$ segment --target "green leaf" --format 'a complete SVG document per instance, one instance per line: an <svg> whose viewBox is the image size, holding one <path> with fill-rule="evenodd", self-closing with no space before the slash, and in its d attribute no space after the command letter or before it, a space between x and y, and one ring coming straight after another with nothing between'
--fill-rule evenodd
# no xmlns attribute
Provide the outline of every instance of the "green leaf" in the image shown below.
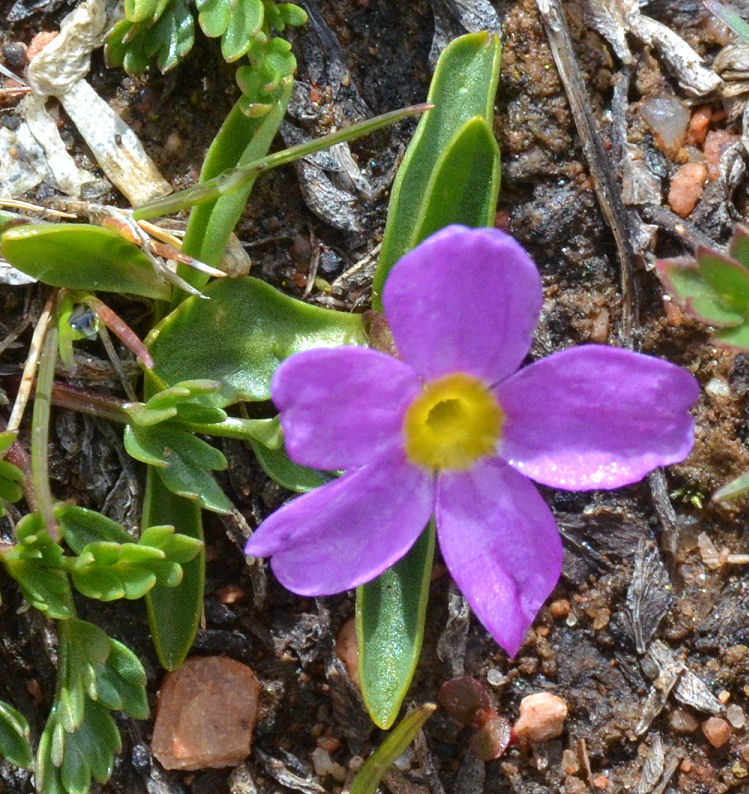
<svg viewBox="0 0 749 794"><path fill-rule="evenodd" d="M222 470L226 468L226 460L222 453L206 442L189 433L169 425L162 424L145 428L132 425L126 427L124 436L125 448L131 456L154 467L166 487L174 493L185 498L194 500L204 508L222 513L229 513L233 507L208 470Z"/></svg>
<svg viewBox="0 0 749 794"><path fill-rule="evenodd" d="M30 224L10 229L1 236L2 255L16 268L52 286L86 290L96 290L128 293L166 301L170 295L170 288L154 271L146 255L135 245L116 232L106 228L85 224Z"/></svg>
<svg viewBox="0 0 749 794"><path fill-rule="evenodd" d="M172 0L167 6L165 1L161 3L163 13L156 9L158 21L140 21L136 22L126 18L117 23L108 34L105 49L105 56L109 67L123 67L127 73L131 75L140 73L146 70L152 57L156 56L157 66L162 73L167 72L179 63L191 49L194 43L194 20L184 0Z"/></svg>
<svg viewBox="0 0 749 794"><path fill-rule="evenodd" d="M417 222L414 239L420 241L446 226L455 223L470 226L492 226L498 198L500 157L499 148L490 126L482 116L476 116L468 121L455 132L435 166L423 200L421 214Z"/></svg>
<svg viewBox="0 0 749 794"><path fill-rule="evenodd" d="M33 764L33 755L30 743L30 731L28 723L23 715L4 701L0 701L0 756L16 766L27 768L31 768Z"/></svg>
<svg viewBox="0 0 749 794"><path fill-rule="evenodd" d="M431 702L419 707L405 717L361 767L351 788L351 794L375 794L378 785L382 778L389 768L406 749L416 736L423 725L435 710L437 706Z"/></svg>
<svg viewBox="0 0 749 794"><path fill-rule="evenodd" d="M220 382L220 389L210 397L219 408L241 400L267 400L270 396L270 379L281 361L294 353L311 348L367 344L360 316L331 311L307 305L281 294L270 286L253 278L214 281L204 291L210 301L188 298L160 323L149 336L150 351L154 359L154 371L166 384L174 384L189 378L206 378Z"/></svg>
<svg viewBox="0 0 749 794"><path fill-rule="evenodd" d="M109 709L122 711L134 719L147 719L149 712L146 689L146 676L143 667L135 654L123 644L110 638L110 651L105 664L97 663L94 666L96 673L96 685L99 701Z"/></svg>
<svg viewBox="0 0 749 794"><path fill-rule="evenodd" d="M414 673L421 649L435 542L434 526L431 522L409 553L375 580L357 588L356 607L356 625L359 653L359 676L362 694L369 713L375 724L384 729L389 728L394 722Z"/></svg>
<svg viewBox="0 0 749 794"><path fill-rule="evenodd" d="M253 39L259 32L263 23L264 11L262 0L205 0L196 0L196 6L199 11L199 24L207 37L222 37L221 48L224 59L228 62L235 61L248 51Z"/></svg>
<svg viewBox="0 0 749 794"><path fill-rule="evenodd" d="M183 662L189 651L196 634L203 606L205 574L205 553L202 547L200 553L192 560L183 564L183 578L178 587L168 588L157 585L146 597L149 619L154 645L161 664L167 669L175 669ZM197 504L180 498L166 489L153 469L148 467L142 519L144 526L172 525L179 527L181 533L202 543L203 535L200 509Z"/></svg>
<svg viewBox="0 0 749 794"><path fill-rule="evenodd" d="M424 212L424 201L438 165L456 132L473 117L480 116L492 125L494 99L499 75L500 47L499 37L481 32L460 37L447 46L439 58L427 99L436 107L421 119L394 181L383 242L373 286L373 308L381 310L381 293L388 273L397 260L421 241L419 224ZM496 174L488 172L478 186L481 196L496 194ZM486 225L483 216L468 225L475 226ZM458 207L451 210L462 217ZM439 201L436 194L430 201ZM443 160L440 169L447 168ZM459 150L461 158L466 156Z"/></svg>
<svg viewBox="0 0 749 794"><path fill-rule="evenodd" d="M738 477L723 486L713 494L712 501L729 501L746 495L749 491L749 472L745 472Z"/></svg>
<svg viewBox="0 0 749 794"><path fill-rule="evenodd" d="M63 620L70 618L73 613L72 596L67 575L62 569L63 561L63 554L61 546L52 540L47 531L39 514L34 513L23 517L15 527L16 544L0 553L0 559L5 566L8 573L20 586L25 598L35 607L51 617Z"/></svg>
<svg viewBox="0 0 749 794"><path fill-rule="evenodd" d="M325 473L296 464L288 456L284 448L274 449L250 439L251 445L257 459L265 473L284 488L300 493L305 493L330 481L332 477Z"/></svg>
<svg viewBox="0 0 749 794"><path fill-rule="evenodd" d="M113 769L115 755L121 751L121 739L115 723L106 707L98 702L86 699L84 715L80 725L72 732L64 731L57 706L53 706L41 737L37 754L36 783L39 794L88 794L92 778L102 784L107 782Z"/></svg>
<svg viewBox="0 0 749 794"><path fill-rule="evenodd" d="M262 119L250 118L243 113L239 103L234 106L211 144L201 169L200 181L203 182L217 176L225 170L257 160L266 154L283 120L290 96L293 81L289 80L281 94ZM211 266L217 266L254 186L254 178L239 191L219 197L193 208L188 223L183 244L184 252ZM207 282L207 276L181 267L178 273L201 291Z"/></svg>
<svg viewBox="0 0 749 794"><path fill-rule="evenodd" d="M102 541L109 541L119 544L132 542L136 540L120 525L111 519L95 511L67 503L60 503L55 506L54 515L63 531L65 542L76 554L81 554L87 545Z"/></svg>

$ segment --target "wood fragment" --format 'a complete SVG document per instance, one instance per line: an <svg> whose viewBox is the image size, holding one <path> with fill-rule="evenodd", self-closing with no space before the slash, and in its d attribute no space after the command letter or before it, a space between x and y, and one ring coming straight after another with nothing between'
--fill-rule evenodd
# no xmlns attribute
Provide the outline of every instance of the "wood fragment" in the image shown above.
<svg viewBox="0 0 749 794"><path fill-rule="evenodd" d="M620 282L622 297L622 314L619 334L622 344L631 349L634 345L634 327L637 322L637 307L634 290L633 275L635 264L633 251L628 237L624 208L614 172L603 144L603 135L590 107L583 77L573 54L574 50L561 8L558 0L535 0L542 17L555 62L567 95L600 206L606 221L614 236L620 268Z"/></svg>

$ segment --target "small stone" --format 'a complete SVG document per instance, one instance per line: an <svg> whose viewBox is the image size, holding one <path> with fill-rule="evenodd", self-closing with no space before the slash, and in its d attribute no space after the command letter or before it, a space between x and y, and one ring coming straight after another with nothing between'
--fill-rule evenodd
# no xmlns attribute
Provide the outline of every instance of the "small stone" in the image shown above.
<svg viewBox="0 0 749 794"><path fill-rule="evenodd" d="M668 196L668 203L672 210L682 218L686 218L692 211L696 205L701 195L708 176L708 169L703 163L695 162L688 162L678 168L671 181Z"/></svg>
<svg viewBox="0 0 749 794"><path fill-rule="evenodd" d="M692 771L693 766L693 762L689 759L685 758L680 762L679 767L680 771L686 774Z"/></svg>
<svg viewBox="0 0 749 794"><path fill-rule="evenodd" d="M749 775L749 771L746 767L741 764L737 762L738 763L734 763L731 770L735 777L740 778L744 778Z"/></svg>
<svg viewBox="0 0 749 794"><path fill-rule="evenodd" d="M43 31L36 34L32 39L26 51L26 58L29 63L55 38L59 35L59 31Z"/></svg>
<svg viewBox="0 0 749 794"><path fill-rule="evenodd" d="M721 690L718 694L718 699L721 703L726 704L730 699L730 692L727 690Z"/></svg>
<svg viewBox="0 0 749 794"><path fill-rule="evenodd" d="M708 105L704 105L697 108L692 115L687 129L685 141L686 145L698 145L703 143L707 134L712 117L712 108Z"/></svg>
<svg viewBox="0 0 749 794"><path fill-rule="evenodd" d="M731 734L731 729L729 724L721 718L717 717L711 717L702 724L702 730L709 743L715 748L719 748L726 744L730 738Z"/></svg>
<svg viewBox="0 0 749 794"><path fill-rule="evenodd" d="M575 775L579 770L579 764L576 753L573 750L565 749L562 754L562 768L566 775Z"/></svg>
<svg viewBox="0 0 749 794"><path fill-rule="evenodd" d="M605 627L608 623L610 618L611 612L608 608L600 608L596 613L593 622L593 630L600 630Z"/></svg>
<svg viewBox="0 0 749 794"><path fill-rule="evenodd" d="M564 794L588 794L588 788L584 782L579 778L571 776L565 778L563 790Z"/></svg>
<svg viewBox="0 0 749 794"><path fill-rule="evenodd" d="M674 156L683 144L688 125L690 121L690 111L675 97L668 94L647 99L641 104L640 113L652 130L659 147L670 156Z"/></svg>
<svg viewBox="0 0 749 794"><path fill-rule="evenodd" d="M699 726L699 722L696 717L690 713L682 709L674 709L669 715L669 723L672 730L677 733L682 734L690 734L695 732Z"/></svg>
<svg viewBox="0 0 749 794"><path fill-rule="evenodd" d="M358 647L355 624L355 619L352 617L344 623L337 637L335 647L335 652L338 657L345 665L351 682L358 688L360 687L358 668Z"/></svg>
<svg viewBox="0 0 749 794"><path fill-rule="evenodd" d="M159 694L151 748L153 754L166 769L196 770L237 765L249 755L253 729L257 716L258 695L261 687L251 669L238 661L222 656L189 658L179 669L165 675Z"/></svg>
<svg viewBox="0 0 749 794"><path fill-rule="evenodd" d="M569 615L571 608L570 602L565 598L552 601L549 607L552 616L556 619L566 618Z"/></svg>
<svg viewBox="0 0 749 794"><path fill-rule="evenodd" d="M743 745L739 750L739 754L744 762L749 763L749 745Z"/></svg>
<svg viewBox="0 0 749 794"><path fill-rule="evenodd" d="M328 752L319 746L311 753L312 762L317 775L322 777L329 775L334 778L337 782L343 782L346 777L346 770L343 766L332 760Z"/></svg>
<svg viewBox="0 0 749 794"><path fill-rule="evenodd" d="M704 154L707 164L709 178L713 180L718 178L720 174L720 161L725 151L740 140L739 136L724 130L712 130L707 135L703 148Z"/></svg>
<svg viewBox="0 0 749 794"><path fill-rule="evenodd" d="M522 699L520 706L520 715L514 726L515 733L520 737L536 742L546 741L560 736L564 729L564 722L568 713L568 707L564 700L550 693L543 692L530 695Z"/></svg>
<svg viewBox="0 0 749 794"><path fill-rule="evenodd" d="M604 775L600 775L593 778L593 784L596 789L601 790L606 790L608 783L608 779Z"/></svg>
<svg viewBox="0 0 749 794"><path fill-rule="evenodd" d="M743 710L738 704L730 704L726 710L726 718L733 728L738 729L742 729L745 724L745 715Z"/></svg>

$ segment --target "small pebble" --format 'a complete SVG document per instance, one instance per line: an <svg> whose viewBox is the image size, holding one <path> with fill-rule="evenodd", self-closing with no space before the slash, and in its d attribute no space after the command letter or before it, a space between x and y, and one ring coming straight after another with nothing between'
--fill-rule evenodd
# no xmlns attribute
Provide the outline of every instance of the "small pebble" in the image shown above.
<svg viewBox="0 0 749 794"><path fill-rule="evenodd" d="M690 121L690 112L675 96L663 95L648 99L642 103L640 113L651 128L659 147L670 156L674 155L682 146L688 125Z"/></svg>
<svg viewBox="0 0 749 794"><path fill-rule="evenodd" d="M693 765L691 759L683 759L680 763L679 768L681 772L685 773L689 773L692 769Z"/></svg>
<svg viewBox="0 0 749 794"><path fill-rule="evenodd" d="M610 618L611 612L608 608L602 608L597 611L594 618L593 623L593 630L600 630L605 627L608 623Z"/></svg>
<svg viewBox="0 0 749 794"><path fill-rule="evenodd" d="M668 195L668 203L672 210L682 218L686 218L692 211L696 205L701 195L708 176L707 166L698 162L689 162L681 165L672 178Z"/></svg>
<svg viewBox="0 0 749 794"><path fill-rule="evenodd" d="M153 754L166 769L196 770L237 765L249 755L253 729L256 721L260 684L249 667L233 659L220 656L190 658L178 669L165 675L159 694L151 748Z"/></svg>
<svg viewBox="0 0 749 794"><path fill-rule="evenodd" d="M42 51L51 41L59 35L59 31L43 31L36 34L32 39L26 51L26 58L29 63Z"/></svg>
<svg viewBox="0 0 749 794"><path fill-rule="evenodd" d="M352 617L344 623L337 637L335 647L335 652L338 657L345 665L350 679L357 688L360 688L358 668L358 648L355 624L355 619Z"/></svg>
<svg viewBox="0 0 749 794"><path fill-rule="evenodd" d="M588 788L584 782L578 777L569 776L565 778L564 785L563 794L588 794Z"/></svg>
<svg viewBox="0 0 749 794"><path fill-rule="evenodd" d="M738 704L730 704L726 710L726 718L733 728L737 729L742 729L745 724L745 715L743 710Z"/></svg>
<svg viewBox="0 0 749 794"><path fill-rule="evenodd" d="M565 618L569 615L571 608L570 602L565 598L552 601L549 607L552 616L556 619Z"/></svg>
<svg viewBox="0 0 749 794"><path fill-rule="evenodd" d="M719 748L726 744L730 738L731 734L731 729L729 724L721 718L717 717L711 717L702 724L702 730L709 743L715 748Z"/></svg>
<svg viewBox="0 0 749 794"><path fill-rule="evenodd" d="M731 771L737 778L746 778L749 774L749 770L744 766L737 762L733 764Z"/></svg>
<svg viewBox="0 0 749 794"><path fill-rule="evenodd" d="M686 145L698 145L703 143L708 131L712 116L712 110L709 105L704 105L697 108L692 115L687 129L685 141Z"/></svg>
<svg viewBox="0 0 749 794"><path fill-rule="evenodd" d="M564 700L550 693L542 692L524 697L520 704L520 715L514 726L515 733L520 737L528 739L535 742L546 741L560 736L564 729L564 722L568 713L568 707Z"/></svg>
<svg viewBox="0 0 749 794"><path fill-rule="evenodd" d="M343 782L346 777L346 770L343 766L332 760L328 752L321 747L317 747L311 752L311 757L314 768L317 775L322 777L329 775L334 778L337 782Z"/></svg>
<svg viewBox="0 0 749 794"><path fill-rule="evenodd" d="M579 770L579 764L576 753L573 750L565 749L562 754L562 768L566 775L575 775Z"/></svg>
<svg viewBox="0 0 749 794"><path fill-rule="evenodd" d="M674 732L681 734L690 734L695 732L699 727L699 722L695 716L688 712L682 709L674 709L669 715L669 725Z"/></svg>
<svg viewBox="0 0 749 794"><path fill-rule="evenodd" d="M725 151L731 146L739 140L740 137L725 130L713 130L708 133L704 144L703 151L707 165L708 175L711 180L717 179L720 174L720 161Z"/></svg>
<svg viewBox="0 0 749 794"><path fill-rule="evenodd" d="M608 779L604 775L600 775L593 778L593 784L596 789L601 790L606 790L608 783Z"/></svg>
<svg viewBox="0 0 749 794"><path fill-rule="evenodd" d="M739 750L739 754L744 762L749 763L749 745L743 745Z"/></svg>

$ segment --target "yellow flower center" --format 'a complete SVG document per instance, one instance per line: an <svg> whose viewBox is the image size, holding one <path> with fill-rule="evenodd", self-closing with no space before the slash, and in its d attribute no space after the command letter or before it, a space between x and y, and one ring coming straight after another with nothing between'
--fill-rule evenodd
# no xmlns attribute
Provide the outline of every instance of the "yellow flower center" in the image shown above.
<svg viewBox="0 0 749 794"><path fill-rule="evenodd" d="M469 375L457 373L430 382L408 408L404 420L405 450L409 461L429 470L438 469L467 470L478 460L493 453L500 435L503 419L503 413L495 398L480 380Z"/></svg>

